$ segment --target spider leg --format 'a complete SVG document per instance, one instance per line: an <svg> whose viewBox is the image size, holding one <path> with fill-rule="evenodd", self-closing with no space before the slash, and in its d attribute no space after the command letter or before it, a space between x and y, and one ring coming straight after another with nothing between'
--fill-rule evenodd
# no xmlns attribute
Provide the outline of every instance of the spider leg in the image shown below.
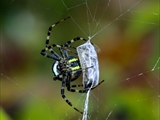
<svg viewBox="0 0 160 120"><path fill-rule="evenodd" d="M62 46L62 47L59 48L61 54L64 59L67 59L68 57L68 53L66 49Z"/></svg>
<svg viewBox="0 0 160 120"><path fill-rule="evenodd" d="M61 72L60 74L54 77L53 78L54 82L55 81L57 80L62 81L61 79L63 78L63 74Z"/></svg>
<svg viewBox="0 0 160 120"><path fill-rule="evenodd" d="M70 18L70 16L68 17L63 19L50 26L47 33L46 42L45 41L46 45L46 48L41 51L41 53L42 55L52 59L57 60L59 61L60 59L59 55L55 52L53 52L55 51L51 48L56 46L57 47L61 46L59 45L54 44L50 46L49 47L49 42L52 29L54 27L58 24L64 21L69 18ZM53 55L54 53L54 56L52 55L47 54L46 51L50 51Z"/></svg>
<svg viewBox="0 0 160 120"><path fill-rule="evenodd" d="M66 48L68 47L63 47L66 53L65 53L68 57L68 52L70 52L76 55L76 56L79 55L75 52L69 49ZM76 48L71 46L69 47L72 48L75 50L76 50Z"/></svg>
<svg viewBox="0 0 160 120"><path fill-rule="evenodd" d="M81 37L77 37L73 39L68 41L64 44L64 46L74 48L72 49L76 49L76 48L70 45L72 43L79 40L82 40L86 42L88 40L86 39ZM95 44L91 42L92 45L95 46L97 46Z"/></svg>
<svg viewBox="0 0 160 120"><path fill-rule="evenodd" d="M67 77L66 81L66 85L68 92L70 90L70 86L71 78L71 74L68 74ZM68 71L68 73L69 73L69 72Z"/></svg>
<svg viewBox="0 0 160 120"><path fill-rule="evenodd" d="M67 76L64 76L62 80L61 94L63 99L67 102L66 103L76 110L78 112L82 114L84 113L82 112L72 105L72 104L67 98L64 93L65 93L65 88L66 84Z"/></svg>
<svg viewBox="0 0 160 120"><path fill-rule="evenodd" d="M71 85L72 88L79 87L83 87L83 84L79 84L81 85Z"/></svg>
<svg viewBox="0 0 160 120"><path fill-rule="evenodd" d="M68 48L69 47L70 48L74 48L72 49L76 50L76 47L71 46L70 44L75 42L76 41L82 40L86 42L88 40L86 39L81 37L77 37L75 38L74 38L68 41L64 44L61 46ZM66 50L75 54L75 55L79 55L77 53L72 51L68 49L66 49ZM96 48L98 48L95 44L91 42L92 45ZM98 49L97 50L98 52Z"/></svg>
<svg viewBox="0 0 160 120"><path fill-rule="evenodd" d="M73 39L66 42L63 46L67 47L71 47L70 44L76 41L80 40L87 41L85 38L79 37L77 37ZM73 46L72 48L74 48Z"/></svg>
<svg viewBox="0 0 160 120"><path fill-rule="evenodd" d="M57 22L49 27L46 40L46 47L50 46L49 45L49 42L52 29L54 27L58 24L68 19L69 18L71 17L69 16L70 17L65 18Z"/></svg>
<svg viewBox="0 0 160 120"><path fill-rule="evenodd" d="M49 48L44 48L46 49L42 49L41 54L42 55L44 56L55 60L60 61L61 58L55 55L55 52L53 50L49 50ZM47 53L46 51L50 51L53 55Z"/></svg>
<svg viewBox="0 0 160 120"><path fill-rule="evenodd" d="M41 53L42 55L55 60L60 61L61 59L61 57L51 48L55 47L59 47L61 45L52 44L52 45L47 47L41 51ZM48 54L47 51L48 51L53 55Z"/></svg>
<svg viewBox="0 0 160 120"><path fill-rule="evenodd" d="M83 93L87 93L87 91L85 89L81 90L75 89L71 89L67 91L74 92Z"/></svg>
<svg viewBox="0 0 160 120"><path fill-rule="evenodd" d="M88 91L84 89L83 90L71 89L70 89L67 91L73 92L86 93ZM79 85L72 85L71 88L82 87L83 87L83 84ZM100 84L104 82L104 80L102 80L102 81L98 83L98 85L90 89L92 90L99 86Z"/></svg>
<svg viewBox="0 0 160 120"><path fill-rule="evenodd" d="M52 44L52 45L47 48L50 48L50 51L55 55L58 57L60 56L55 52L54 52L52 48L54 47L58 47L60 52L60 53L64 59L68 58L68 53L66 49L63 45Z"/></svg>
<svg viewBox="0 0 160 120"><path fill-rule="evenodd" d="M93 90L94 89L103 83L104 81L103 79L102 81L98 83L99 84L94 87L90 89Z"/></svg>
<svg viewBox="0 0 160 120"><path fill-rule="evenodd" d="M55 56L60 58L60 56L51 48L58 47L61 45L53 44L52 45L48 47L49 51L51 51L51 54L52 52Z"/></svg>

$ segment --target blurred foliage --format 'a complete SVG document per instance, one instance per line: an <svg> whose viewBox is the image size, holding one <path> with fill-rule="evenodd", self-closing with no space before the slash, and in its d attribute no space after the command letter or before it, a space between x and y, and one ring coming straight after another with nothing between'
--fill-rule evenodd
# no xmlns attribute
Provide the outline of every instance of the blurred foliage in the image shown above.
<svg viewBox="0 0 160 120"><path fill-rule="evenodd" d="M50 43L62 44L67 41L78 36L86 38L90 35L92 35L105 28L102 32L98 33L92 40L101 50L98 54L100 67L100 80L105 78L105 82L98 88L93 93L98 96L101 104L98 110L93 109L92 117L96 119L106 119L109 112L113 109L112 113L108 120L153 120L159 115L157 105L159 98L157 98L155 91L157 92L159 88L157 81L158 78L152 78L153 75L147 75L147 80L142 77L138 77L139 73L147 71L152 69L159 55L159 4L158 0L130 0L127 2L123 0L120 0L121 10L119 4L119 3L112 0L107 8L108 1L104 0L88 0L89 7L95 18L100 24L94 29L96 25L94 20L87 17L86 5L82 4L86 0L78 1L70 1L64 0L65 3L69 8L75 6L74 8L67 10L61 0L49 0L45 1L31 0L2 0L0 5L1 11L0 28L1 26L1 82L1 120L30 120L39 120L80 119L81 115L68 106L61 97L60 91L61 83L57 81L53 81L53 75L51 71L51 68L53 61L40 55L40 51L45 47L45 42L47 31L50 25L66 17L70 14L72 18L65 21L54 28L51 35ZM81 95L66 92L69 100L78 108L82 108L83 100ZM138 76L133 79L131 84L124 80L135 75ZM153 84L154 88L147 87L149 82ZM81 82L81 77L75 83ZM132 8L130 7L136 4L136 6ZM94 106L97 102L95 103L90 103ZM141 102L137 102L137 100L142 100ZM98 90L99 94L95 94ZM97 110L99 113L95 114ZM105 10L104 16L102 15ZM154 74L158 75L155 71ZM148 79L153 81L147 81ZM144 98L150 98L147 100ZM89 25L89 23L94 23Z"/></svg>
<svg viewBox="0 0 160 120"><path fill-rule="evenodd" d="M1 107L0 109L0 116L1 120L11 120L9 117Z"/></svg>

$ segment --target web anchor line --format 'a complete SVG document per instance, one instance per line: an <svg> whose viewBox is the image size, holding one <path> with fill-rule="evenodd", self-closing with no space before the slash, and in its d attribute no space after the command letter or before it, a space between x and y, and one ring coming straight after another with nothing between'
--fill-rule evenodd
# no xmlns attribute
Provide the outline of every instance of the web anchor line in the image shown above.
<svg viewBox="0 0 160 120"><path fill-rule="evenodd" d="M154 71L158 64L160 60L160 57L159 57L156 63L152 69L151 71Z"/></svg>

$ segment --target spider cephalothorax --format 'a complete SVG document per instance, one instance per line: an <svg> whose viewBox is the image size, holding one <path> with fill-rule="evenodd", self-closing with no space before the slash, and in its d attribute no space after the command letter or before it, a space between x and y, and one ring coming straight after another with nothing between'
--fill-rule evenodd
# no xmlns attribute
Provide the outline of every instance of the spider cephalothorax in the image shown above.
<svg viewBox="0 0 160 120"><path fill-rule="evenodd" d="M70 45L72 43L76 41L82 40L83 41L87 41L87 40L81 37L77 37L71 40L66 42L65 44L61 45L53 44L49 45L49 41L52 28L61 22L71 17L68 17L61 20L50 26L47 35L46 44L46 48L44 49L42 49L41 54L42 55L44 56L52 59L55 60L55 61L52 66L52 70L54 75L54 80L59 80L62 82L61 89L61 94L63 99L72 107L77 111L82 114L84 113L82 112L72 105L72 104L66 97L64 93L65 93L65 87L66 87L68 91L73 92L86 93L88 90L88 86L78 85L70 85L72 81L76 80L82 73L82 69L80 65L79 59L78 58L77 53L74 52L69 49L71 48L75 50L76 48ZM59 55L52 49L56 47L60 49L59 50L61 55ZM74 89L76 87L84 87L84 89L80 90ZM75 54L75 56L68 55L68 52L71 52ZM95 88L103 82L102 80L98 85L92 88L91 89L91 90ZM50 54L46 53L49 52L50 52Z"/></svg>

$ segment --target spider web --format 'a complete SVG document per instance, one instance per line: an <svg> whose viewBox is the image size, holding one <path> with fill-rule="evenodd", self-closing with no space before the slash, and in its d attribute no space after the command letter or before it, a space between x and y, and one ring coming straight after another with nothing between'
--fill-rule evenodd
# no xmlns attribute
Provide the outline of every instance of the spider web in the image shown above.
<svg viewBox="0 0 160 120"><path fill-rule="evenodd" d="M1 33L1 107L4 111L5 115L14 120L26 120L43 119L51 120L55 119L60 120L68 119L67 120L77 119L81 120L84 117L78 113L65 103L60 94L61 83L57 81L53 81L51 70L52 61L39 55L39 53L44 46L47 30L50 25L67 16L71 16L71 19L64 22L56 27L52 33L51 38L52 38L51 43L61 44L75 37L80 36L84 38L89 38L101 49L98 53L100 69L100 81L104 79L106 81L94 90L90 92L88 110L88 116L83 119L94 120L135 120L149 119L158 120L160 104L159 105L160 91L159 86L160 76L159 71L160 67L159 42L159 11L158 13L159 5L158 0L151 1L147 0L130 0L126 1L122 0L91 0L71 1L64 0L60 1L49 1L42 3L39 1L23 1L25 4L20 1L13 1L1 2L5 5L2 9L5 14L1 15L4 17ZM86 94L72 93L66 92L67 98L72 102L74 106L83 111ZM74 84L79 83L76 80ZM81 81L81 77L77 80Z"/></svg>

